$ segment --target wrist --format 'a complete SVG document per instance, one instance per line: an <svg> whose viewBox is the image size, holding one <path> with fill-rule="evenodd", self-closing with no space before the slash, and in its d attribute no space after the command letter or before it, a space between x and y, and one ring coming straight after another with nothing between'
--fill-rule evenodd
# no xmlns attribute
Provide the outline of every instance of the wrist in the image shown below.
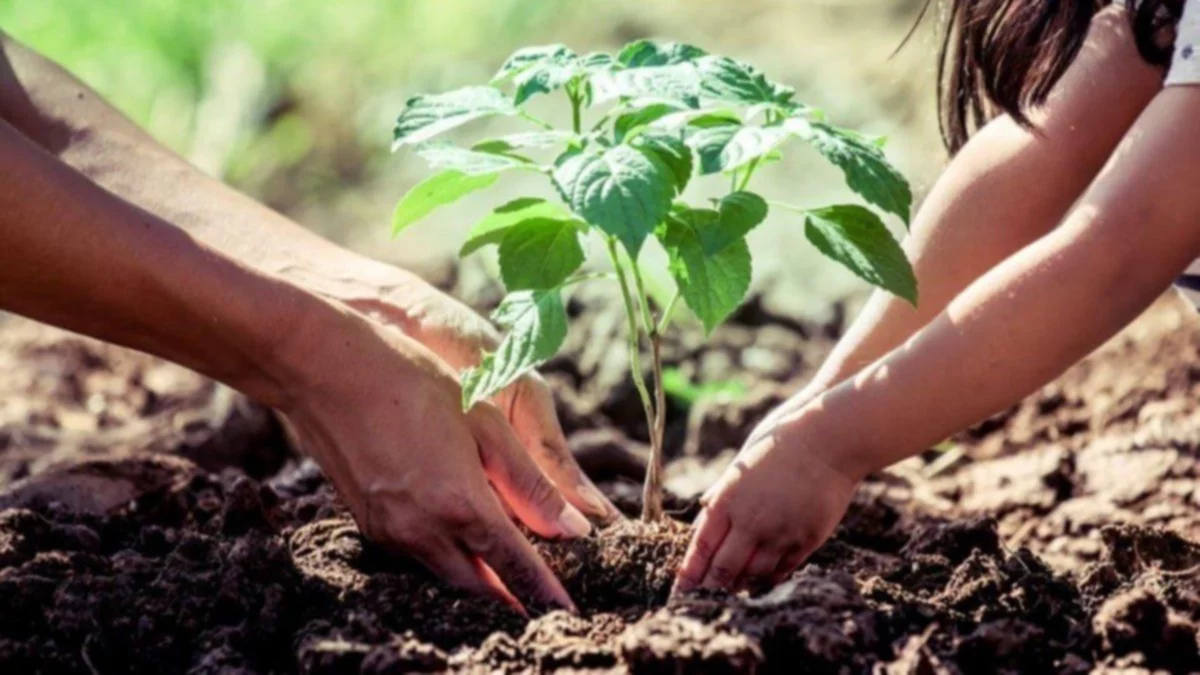
<svg viewBox="0 0 1200 675"><path fill-rule="evenodd" d="M828 410L820 406L819 401L817 406L808 405L781 422L781 442L784 446L791 447L809 459L817 461L852 484L856 484L877 469L854 445L853 437L843 425L839 425L831 417Z"/></svg>
<svg viewBox="0 0 1200 675"><path fill-rule="evenodd" d="M306 388L312 369L321 359L320 343L335 338L337 324L346 322L345 312L317 295L287 282L272 279L266 285L258 302L247 303L245 315L231 322L242 329L232 331L226 352L241 357L227 376L217 378L259 402L280 410L290 409L298 393Z"/></svg>

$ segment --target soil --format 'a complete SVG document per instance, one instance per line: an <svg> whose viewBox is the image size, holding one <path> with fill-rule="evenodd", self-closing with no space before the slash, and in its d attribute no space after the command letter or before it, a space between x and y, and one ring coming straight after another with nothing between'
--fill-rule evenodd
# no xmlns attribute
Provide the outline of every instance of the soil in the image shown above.
<svg viewBox="0 0 1200 675"><path fill-rule="evenodd" d="M687 331L666 349L671 365L696 382L741 381L746 394L674 405L668 431L671 523L621 522L581 541L536 543L582 610L578 616L558 611L531 617L445 587L409 560L389 556L365 541L317 469L291 451L270 414L220 386L157 360L15 319L0 319L0 593L0 673L357 673L478 672L788 673L1199 672L1200 663L1200 462L1200 317L1166 299L1117 339L1019 405L957 438L950 449L933 450L868 479L834 537L782 585L757 596L702 592L668 601L672 574L685 548L697 492L717 473L758 417L808 378L843 327L773 315L754 301L708 343ZM626 382L619 329L601 304L576 300L571 309L581 318L564 355L547 368L573 448L615 501L630 514L638 510L638 462L646 434L634 393Z"/></svg>

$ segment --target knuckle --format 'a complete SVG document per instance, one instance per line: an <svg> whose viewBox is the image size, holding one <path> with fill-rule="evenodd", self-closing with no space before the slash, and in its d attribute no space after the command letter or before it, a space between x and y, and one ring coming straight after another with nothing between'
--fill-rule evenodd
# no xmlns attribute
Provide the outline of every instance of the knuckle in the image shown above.
<svg viewBox="0 0 1200 675"><path fill-rule="evenodd" d="M539 471L532 470L528 479L525 492L534 504L543 507L553 507L561 504L562 498L557 488Z"/></svg>
<svg viewBox="0 0 1200 675"><path fill-rule="evenodd" d="M436 508L437 517L444 525L456 531L461 531L467 529L480 520L479 512L470 499L464 495L454 493L445 495L439 499Z"/></svg>
<svg viewBox="0 0 1200 675"><path fill-rule="evenodd" d="M713 556L715 552L715 546L705 538L703 534L693 540L692 545L694 551L697 557L707 560Z"/></svg>
<svg viewBox="0 0 1200 675"><path fill-rule="evenodd" d="M713 492L709 497L706 507L713 515L729 517L732 513L736 503L733 486L727 484Z"/></svg>
<svg viewBox="0 0 1200 675"><path fill-rule="evenodd" d="M480 518L464 525L459 534L473 552L486 559L501 546L498 533L498 528Z"/></svg>
<svg viewBox="0 0 1200 675"><path fill-rule="evenodd" d="M733 582L737 572L725 565L713 565L709 570L709 575L716 584L720 585L727 585Z"/></svg>

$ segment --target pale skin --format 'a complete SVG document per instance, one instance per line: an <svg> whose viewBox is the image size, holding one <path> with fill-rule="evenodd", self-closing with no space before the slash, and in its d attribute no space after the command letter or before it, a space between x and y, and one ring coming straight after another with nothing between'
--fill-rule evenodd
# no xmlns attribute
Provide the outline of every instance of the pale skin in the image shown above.
<svg viewBox="0 0 1200 675"><path fill-rule="evenodd" d="M570 598L507 514L547 537L577 537L591 531L589 520L606 521L619 516L571 458L546 385L536 377L526 377L496 399L463 414L456 374L497 342L493 328L476 314L406 271L373 261L337 246L203 174L159 144L62 69L0 34L0 263L0 308L167 358L226 383L279 410L300 443L328 475L366 535L391 550L408 553L454 584L519 605L521 601L572 607Z"/></svg>
<svg viewBox="0 0 1200 675"><path fill-rule="evenodd" d="M876 294L811 384L757 426L731 466L707 494L675 589L751 587L781 581L829 537L847 508L855 486L868 474L918 452L1017 402L1089 353L1147 308L1200 253L1200 124L1200 87L1162 87L1163 72L1141 60L1123 10L1109 8L1096 17L1083 50L1034 119L1038 129L1027 131L1003 116L982 129L954 159L928 196L906 245L920 284L921 300L917 310L888 295Z"/></svg>

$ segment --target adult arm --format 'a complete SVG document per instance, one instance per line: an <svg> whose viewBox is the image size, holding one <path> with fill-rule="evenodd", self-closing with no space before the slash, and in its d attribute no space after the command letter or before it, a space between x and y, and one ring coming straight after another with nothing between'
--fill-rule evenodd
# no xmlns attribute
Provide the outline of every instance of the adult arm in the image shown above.
<svg viewBox="0 0 1200 675"><path fill-rule="evenodd" d="M509 590L526 600L572 606L561 586L501 508L500 498L533 529L547 536L579 536L590 527L523 451L500 410L486 403L463 415L454 373L425 348L307 290L230 258L161 218L107 192L0 119L0 308L164 357L226 383L280 410L341 494L366 535L387 547L408 552L453 583L516 603Z"/></svg>
<svg viewBox="0 0 1200 675"><path fill-rule="evenodd" d="M464 305L444 294L413 274L344 249L200 171L147 134L72 75L35 52L0 34L0 116L42 147L108 191L182 229L197 240L237 261L347 306L422 343L456 371L476 364L482 352L494 348L498 339L492 326ZM576 507L600 520L618 517L616 509L594 486L570 455L548 388L535 374L519 380L496 399L533 459Z"/></svg>

